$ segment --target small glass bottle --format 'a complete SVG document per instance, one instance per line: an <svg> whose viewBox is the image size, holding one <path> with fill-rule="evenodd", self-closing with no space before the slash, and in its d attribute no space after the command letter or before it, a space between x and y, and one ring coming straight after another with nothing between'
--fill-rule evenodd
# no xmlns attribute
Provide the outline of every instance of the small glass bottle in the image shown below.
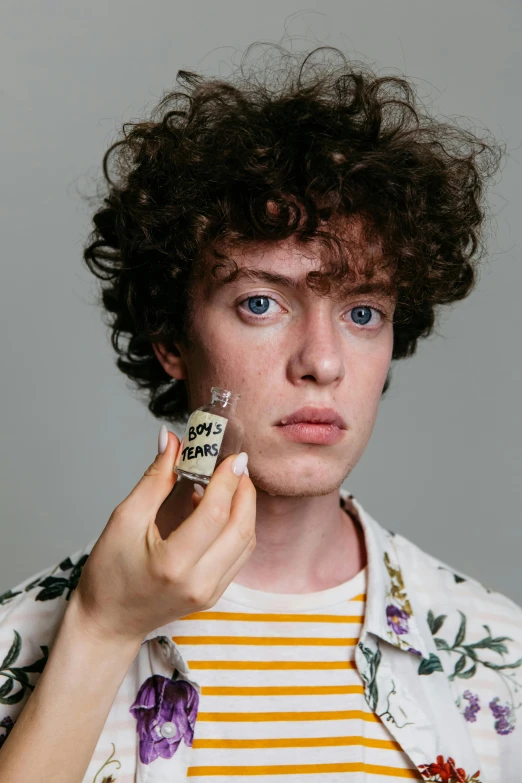
<svg viewBox="0 0 522 783"><path fill-rule="evenodd" d="M193 481L207 484L216 467L228 456L233 453L239 453L243 442L244 430L242 423L235 413L236 405L240 395L218 387L211 387L211 402L194 410L189 417L174 468L177 474Z"/></svg>

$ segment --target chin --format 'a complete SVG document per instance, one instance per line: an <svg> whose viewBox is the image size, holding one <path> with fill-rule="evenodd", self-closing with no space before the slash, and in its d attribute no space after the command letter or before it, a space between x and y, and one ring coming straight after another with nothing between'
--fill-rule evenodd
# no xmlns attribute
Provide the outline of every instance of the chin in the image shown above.
<svg viewBox="0 0 522 783"><path fill-rule="evenodd" d="M255 486L257 491L262 491L272 496L295 497L311 497L327 495L337 491L350 472L338 471L331 473L316 471L313 476L306 472L301 472L296 465L295 473L289 470L274 471L273 467L266 471L254 469L249 466L250 477Z"/></svg>

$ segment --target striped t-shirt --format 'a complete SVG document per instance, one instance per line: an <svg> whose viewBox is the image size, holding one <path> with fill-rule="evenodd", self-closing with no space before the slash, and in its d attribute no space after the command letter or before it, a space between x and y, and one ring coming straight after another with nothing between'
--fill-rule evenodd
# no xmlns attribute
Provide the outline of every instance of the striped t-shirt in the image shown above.
<svg viewBox="0 0 522 783"><path fill-rule="evenodd" d="M423 778L381 721L369 708L364 697L363 683L355 665L354 654L364 616L367 572L365 568L350 580L327 590L305 594L277 594L252 589L232 582L212 609L192 614L179 620L172 637L202 686L188 776L215 783L257 781L279 782L293 780L335 783L346 780L379 782Z"/></svg>

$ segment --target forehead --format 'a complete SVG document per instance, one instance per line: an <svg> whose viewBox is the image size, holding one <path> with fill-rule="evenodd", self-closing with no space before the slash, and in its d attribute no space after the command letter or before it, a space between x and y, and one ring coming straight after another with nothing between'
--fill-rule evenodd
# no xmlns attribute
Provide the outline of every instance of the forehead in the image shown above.
<svg viewBox="0 0 522 783"><path fill-rule="evenodd" d="M359 223L354 222L336 227L334 235L339 241L331 243L318 236L307 242L297 240L296 234L284 240L265 242L245 242L218 248L218 257L207 256L203 275L205 295L214 295L228 286L238 287L246 282L274 284L304 293L311 293L310 289L334 298L344 296L348 293L372 293L383 296L393 296L395 292L393 273L389 265L383 263L380 243L366 240ZM307 281L313 279L312 287ZM215 277L210 273L213 267Z"/></svg>

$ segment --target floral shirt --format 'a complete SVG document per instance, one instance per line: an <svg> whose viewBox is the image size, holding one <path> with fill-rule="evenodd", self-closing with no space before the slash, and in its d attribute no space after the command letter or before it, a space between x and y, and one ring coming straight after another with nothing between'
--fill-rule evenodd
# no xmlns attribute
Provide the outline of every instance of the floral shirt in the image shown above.
<svg viewBox="0 0 522 783"><path fill-rule="evenodd" d="M365 614L355 652L355 663L362 682L367 705L382 722L424 780L445 783L517 783L522 767L522 730L519 725L522 705L522 610L516 603L422 551L413 543L381 526L346 489L340 489L340 503L362 528L368 557ZM201 677L197 669L192 669L173 637L174 622L148 633L120 686L82 783L170 783L188 778L201 693ZM96 539L81 550L15 586L0 597L0 749L41 674L71 595ZM360 781L368 778L363 774L349 778Z"/></svg>

